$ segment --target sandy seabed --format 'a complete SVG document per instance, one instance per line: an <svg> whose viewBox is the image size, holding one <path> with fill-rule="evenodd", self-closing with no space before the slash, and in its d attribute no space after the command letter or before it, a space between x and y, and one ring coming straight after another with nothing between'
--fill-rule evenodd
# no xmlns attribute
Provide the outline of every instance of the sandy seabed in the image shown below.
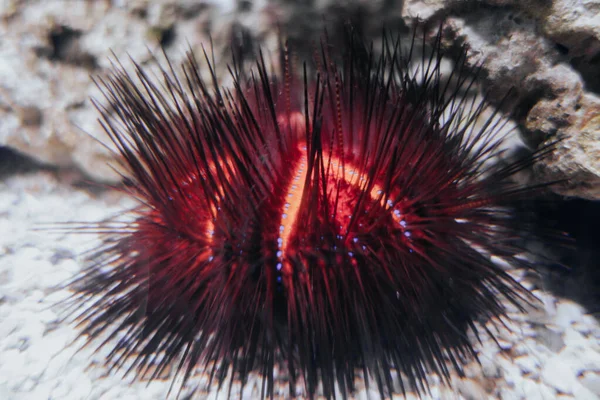
<svg viewBox="0 0 600 400"><path fill-rule="evenodd" d="M58 174L46 172L10 176L0 183L0 400L43 400L56 399L89 400L166 399L171 384L168 374L154 381L132 382L118 373L111 373L101 365L107 350L94 353L92 348L76 351L82 343L75 326L59 321L60 311L54 304L69 295L69 291L53 289L74 275L82 266L80 254L100 243L96 234L77 235L38 229L67 221L99 221L134 205L132 200L112 192L93 193L66 183ZM474 363L466 368L466 378L454 378L452 390L439 385L433 377L430 399L564 399L591 400L600 398L600 324L581 305L535 288L524 277L524 271L515 270L511 273L533 292L540 300L540 308L523 313L510 307L510 331L500 331L497 335L500 347L489 338L483 337L483 344L475 346L480 354L481 365ZM206 386L207 378L200 375L191 381L200 387L193 398L204 399L227 398L227 390L219 392ZM258 398L262 380L257 376L243 389L242 398L247 399ZM365 388L364 382L359 380L355 399L379 399L374 387ZM286 384L281 383L281 398L285 398ZM239 398L239 388L233 388L232 397Z"/></svg>

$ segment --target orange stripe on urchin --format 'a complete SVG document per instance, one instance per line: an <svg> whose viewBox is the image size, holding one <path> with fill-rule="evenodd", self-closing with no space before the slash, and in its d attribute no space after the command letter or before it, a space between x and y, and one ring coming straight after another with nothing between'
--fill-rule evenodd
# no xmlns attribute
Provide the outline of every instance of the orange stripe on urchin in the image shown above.
<svg viewBox="0 0 600 400"><path fill-rule="evenodd" d="M129 180L128 191L140 201L132 222L104 233L104 244L89 258L90 264L71 284L76 303L92 297L92 303L81 303L78 319L91 340L107 335L116 339L101 344L115 346L106 363L115 367L129 366L138 376L157 363L153 378L172 365L186 383L198 368L207 370L220 387L232 367L231 383L237 378L244 386L253 370L263 375L262 397L275 395L275 366L287 368L290 393L301 383L307 397L350 395L359 370L386 397L395 390L427 392L427 373L437 374L448 384L452 367L459 373L466 358L476 354L465 332L479 329L476 322L506 315L504 299L519 306L530 294L489 259L492 254L526 267L516 256L522 252L517 240L527 233L527 225L515 228L518 215L511 202L526 198L541 188L520 186L509 178L547 153L548 148L527 159L503 166L485 162L498 153L505 119L494 114L481 122L487 103L471 101L467 94L476 79L464 67L464 52L449 76L442 74L441 30L430 57L412 57L415 39L408 53L384 34L382 55L376 56L349 33L348 49L328 49L327 42L313 69L307 62L300 77L295 75L285 56L282 72L268 73L262 54L248 80L233 72L234 86L228 90L202 80L197 60L191 55L178 76L169 64L161 85L154 83L142 67L136 64L137 81L121 67L99 84L111 106L100 108L104 127L117 148ZM102 221L97 230L112 226ZM401 387L393 386L396 373Z"/></svg>

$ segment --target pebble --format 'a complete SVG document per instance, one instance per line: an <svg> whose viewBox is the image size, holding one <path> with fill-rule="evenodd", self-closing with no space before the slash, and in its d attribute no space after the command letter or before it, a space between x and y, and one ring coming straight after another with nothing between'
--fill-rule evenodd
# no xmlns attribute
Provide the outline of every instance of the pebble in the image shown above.
<svg viewBox="0 0 600 400"><path fill-rule="evenodd" d="M0 350L7 347L6 340L7 338L12 337L13 334L20 329L20 325L22 325L22 321L15 315L17 313L7 313L4 315L0 315L0 319L3 321L0 324ZM8 310L7 306L3 307L0 307L0 309L4 310Z"/></svg>
<svg viewBox="0 0 600 400"><path fill-rule="evenodd" d="M586 371L600 371L600 352L590 346L586 349L574 348L567 348L559 355L564 365L569 365L575 376L579 376Z"/></svg>
<svg viewBox="0 0 600 400"><path fill-rule="evenodd" d="M570 348L574 348L576 347L582 349L582 350L589 347L589 342L586 337L573 328L569 326L565 331L563 336L563 340L566 346Z"/></svg>
<svg viewBox="0 0 600 400"><path fill-rule="evenodd" d="M557 353L564 348L564 343L562 331L558 330L554 327L549 326L545 325L539 325L536 330L537 330L536 340L550 350L555 353Z"/></svg>
<svg viewBox="0 0 600 400"><path fill-rule="evenodd" d="M599 400L599 399L598 395L594 393L580 383L577 383L573 388L573 395L575 399L580 400Z"/></svg>
<svg viewBox="0 0 600 400"><path fill-rule="evenodd" d="M506 363L502 366L503 372L503 378L506 383L511 386L515 386L519 383L517 382L522 379L520 368L512 363Z"/></svg>
<svg viewBox="0 0 600 400"><path fill-rule="evenodd" d="M579 324L589 330L589 334L591 334L594 338L599 339L600 339L600 325L596 319L590 315L583 315Z"/></svg>
<svg viewBox="0 0 600 400"><path fill-rule="evenodd" d="M583 321L578 321L573 324L573 328L583 335L587 337L588 336L592 333L593 329L593 327L592 326L582 322Z"/></svg>
<svg viewBox="0 0 600 400"><path fill-rule="evenodd" d="M501 400L513 400L520 399L520 397L516 395L514 389L507 386L502 386L504 387L499 388L499 393L498 398Z"/></svg>
<svg viewBox="0 0 600 400"><path fill-rule="evenodd" d="M63 398L66 400L75 400L88 399L92 390L92 385L90 379L85 376L78 376L76 381L74 381L71 387L71 391Z"/></svg>
<svg viewBox="0 0 600 400"><path fill-rule="evenodd" d="M43 400L52 399L51 394L53 390L56 385L56 381L43 381L38 383L34 389L29 393L28 399L33 400Z"/></svg>
<svg viewBox="0 0 600 400"><path fill-rule="evenodd" d="M556 392L547 386L541 383L539 383L531 379L523 379L520 384L516 389L517 394L524 400L547 400L554 399L556 395Z"/></svg>
<svg viewBox="0 0 600 400"><path fill-rule="evenodd" d="M20 316L23 320L23 322L18 333L12 336L19 339L26 338L31 341L36 341L40 339L46 329L44 323L38 320L36 314L28 311L23 311Z"/></svg>
<svg viewBox="0 0 600 400"><path fill-rule="evenodd" d="M71 390L71 386L67 381L60 379L62 380L58 380L58 385L52 389L52 391L49 397L52 398L62 398L66 397Z"/></svg>
<svg viewBox="0 0 600 400"><path fill-rule="evenodd" d="M0 384L6 384L8 388L18 389L24 377L26 377L25 362L25 358L23 353L16 349L11 349L9 350L3 351L0 366Z"/></svg>
<svg viewBox="0 0 600 400"><path fill-rule="evenodd" d="M562 393L569 394L573 394L573 387L577 382L572 370L568 364L564 363L560 356L555 356L548 360L542 370L542 379L544 383Z"/></svg>
<svg viewBox="0 0 600 400"><path fill-rule="evenodd" d="M600 371L586 371L581 375L579 379L581 384L592 392L596 395L600 397Z"/></svg>
<svg viewBox="0 0 600 400"><path fill-rule="evenodd" d="M484 377L491 378L499 378L501 375L501 370L497 363L490 357L485 356L480 358L481 366L482 373Z"/></svg>
<svg viewBox="0 0 600 400"><path fill-rule="evenodd" d="M556 308L556 314L553 323L565 329L571 326L571 324L580 319L583 314L583 311L581 306L575 303L566 300L562 300Z"/></svg>
<svg viewBox="0 0 600 400"><path fill-rule="evenodd" d="M521 372L524 374L531 374L539 368L539 362L533 357L528 355L524 355L514 359L515 364L519 367Z"/></svg>
<svg viewBox="0 0 600 400"><path fill-rule="evenodd" d="M486 398L487 394L484 388L477 381L470 379L461 379L456 386L459 393L463 396L465 400L478 400Z"/></svg>

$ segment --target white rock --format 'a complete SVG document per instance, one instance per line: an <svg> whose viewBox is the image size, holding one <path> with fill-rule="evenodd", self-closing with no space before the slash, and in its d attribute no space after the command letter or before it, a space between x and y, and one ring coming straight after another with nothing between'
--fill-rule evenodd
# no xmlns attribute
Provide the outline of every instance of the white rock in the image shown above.
<svg viewBox="0 0 600 400"><path fill-rule="evenodd" d="M114 399L123 400L138 400L140 399L139 395L134 394L132 393L128 393L124 394L118 393L117 395L109 396L105 395L99 398L101 399L98 400L116 400Z"/></svg>
<svg viewBox="0 0 600 400"><path fill-rule="evenodd" d="M43 381L37 384L35 388L34 388L29 395L29 400L43 400L52 399L51 394L53 389L56 385L56 380L50 381Z"/></svg>
<svg viewBox="0 0 600 400"><path fill-rule="evenodd" d="M82 369L86 366L77 362L73 357L76 350L77 349L68 347L69 348L64 348L56 354L52 356L48 363L47 367L45 371L44 378L50 380L54 381L61 378L69 369L74 367L78 369L81 365Z"/></svg>
<svg viewBox="0 0 600 400"><path fill-rule="evenodd" d="M497 378L501 376L501 371L497 363L493 359L489 357L480 357L481 367L483 376L489 378Z"/></svg>
<svg viewBox="0 0 600 400"><path fill-rule="evenodd" d="M548 360L542 371L542 379L545 384L556 389L560 392L567 394L572 394L574 385L577 383L576 378L570 366L562 361L558 355Z"/></svg>
<svg viewBox="0 0 600 400"><path fill-rule="evenodd" d="M519 399L521 398L515 390L514 388L511 388L507 386L501 386L499 390L499 398L502 400L514 400Z"/></svg>
<svg viewBox="0 0 600 400"><path fill-rule="evenodd" d="M487 395L484 389L477 381L470 379L461 379L457 385L458 392L467 400L475 400L484 399Z"/></svg>
<svg viewBox="0 0 600 400"><path fill-rule="evenodd" d="M580 320L583 314L583 311L581 306L577 304L570 301L565 300L561 300L556 309L556 314L554 317L554 323L559 326L565 329L571 326L572 323Z"/></svg>
<svg viewBox="0 0 600 400"><path fill-rule="evenodd" d="M568 365L572 370L574 375L577 376L581 375L584 371L600 371L600 352L597 347L595 348L588 346L587 348L571 347L565 349L560 355L561 359L563 360L563 364Z"/></svg>
<svg viewBox="0 0 600 400"><path fill-rule="evenodd" d="M68 342L69 337L61 331L55 331L45 335L45 336L35 342L27 351L28 357L39 359L46 359L48 363L52 357L63 351Z"/></svg>
<svg viewBox="0 0 600 400"><path fill-rule="evenodd" d="M522 373L526 374L530 374L535 371L539 368L539 361L535 359L536 358L532 356L525 355L515 358L515 364L518 366Z"/></svg>
<svg viewBox="0 0 600 400"><path fill-rule="evenodd" d="M44 324L48 324L48 323L56 321L57 317L56 313L49 309L45 309L37 313L37 316L38 320Z"/></svg>
<svg viewBox="0 0 600 400"><path fill-rule="evenodd" d="M508 385L515 386L522 380L521 372L519 367L511 363L512 364L506 364L502 366L504 382L506 382Z"/></svg>
<svg viewBox="0 0 600 400"><path fill-rule="evenodd" d="M5 315L0 314L0 316L2 323L0 323L0 351L7 346L6 340L11 336L19 329L22 324L22 320L15 315L18 313L12 313L12 307L9 312L8 310ZM1 309L9 310L8 307L2 307Z"/></svg>
<svg viewBox="0 0 600 400"><path fill-rule="evenodd" d="M588 389L593 393L598 396L600 396L600 371L586 371L581 375L579 379L580 383Z"/></svg>
<svg viewBox="0 0 600 400"><path fill-rule="evenodd" d="M592 336L597 339L600 339L600 322L598 322L595 318L590 315L584 315L581 319L580 323L587 329Z"/></svg>
<svg viewBox="0 0 600 400"><path fill-rule="evenodd" d="M582 322L576 322L573 324L573 328L583 335L586 336L590 335L593 330L593 327L589 325Z"/></svg>
<svg viewBox="0 0 600 400"><path fill-rule="evenodd" d="M520 386L516 388L516 390L521 399L528 400L548 400L556 398L556 392L547 386L543 384L534 381L530 379L523 379L520 384Z"/></svg>
<svg viewBox="0 0 600 400"><path fill-rule="evenodd" d="M46 328L44 324L36 318L36 314L28 311L22 311L21 316L24 320L22 325L19 331L18 336L33 341L37 340L41 338Z"/></svg>
<svg viewBox="0 0 600 400"><path fill-rule="evenodd" d="M57 287L65 282L73 276L73 267L79 268L79 264L72 260L64 260L57 265L52 266L52 272L43 274L40 278L40 283L39 283L41 287L52 288Z"/></svg>
<svg viewBox="0 0 600 400"><path fill-rule="evenodd" d="M72 389L70 385L67 381L62 380L58 380L57 385L57 386L53 388L50 398L58 398L62 399L66 397Z"/></svg>
<svg viewBox="0 0 600 400"><path fill-rule="evenodd" d="M9 287L17 287L23 290L39 288L40 286L40 276L47 274L52 273L52 264L47 260L32 259L27 257L22 256L19 251L18 259L13 261L20 267L13 270L13 279Z"/></svg>
<svg viewBox="0 0 600 400"><path fill-rule="evenodd" d="M92 385L89 379L84 374L80 374L75 382L73 382L72 388L70 392L64 397L64 400L76 400L85 399L89 398L89 396L92 390Z"/></svg>
<svg viewBox="0 0 600 400"><path fill-rule="evenodd" d="M36 381L34 380L37 378L29 376L24 379L19 386L19 391L22 392L31 392L37 385ZM29 366L28 364L27 370L27 374L30 375Z"/></svg>
<svg viewBox="0 0 600 400"><path fill-rule="evenodd" d="M11 349L3 351L0 366L0 384L5 383L10 387L14 387L15 382L22 379L26 375L25 370L25 358L22 352L16 349Z"/></svg>
<svg viewBox="0 0 600 400"><path fill-rule="evenodd" d="M144 392L149 398L162 399L166 398L168 387L164 381L149 381L144 387ZM248 384L248 386L252 387L254 385ZM252 397L243 397L246 398L254 398Z"/></svg>
<svg viewBox="0 0 600 400"><path fill-rule="evenodd" d="M590 348L590 343L587 338L580 333L572 327L568 327L565 331L563 338L565 345L569 347L575 348L579 348L583 350Z"/></svg>
<svg viewBox="0 0 600 400"><path fill-rule="evenodd" d="M579 383L577 383L573 388L573 395L575 399L580 400L598 400L599 396L594 393L583 385Z"/></svg>
<svg viewBox="0 0 600 400"><path fill-rule="evenodd" d="M541 346L545 347L548 350L553 353L558 353L564 348L564 344L562 328L555 326L551 325L547 325L538 327L537 331L536 339L539 343L538 347Z"/></svg>

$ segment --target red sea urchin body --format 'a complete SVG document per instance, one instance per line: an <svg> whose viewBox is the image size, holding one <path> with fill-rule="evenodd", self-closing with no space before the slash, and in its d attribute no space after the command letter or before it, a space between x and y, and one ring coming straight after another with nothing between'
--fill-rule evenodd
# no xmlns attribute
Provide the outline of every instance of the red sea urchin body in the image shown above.
<svg viewBox="0 0 600 400"><path fill-rule="evenodd" d="M305 67L303 85L288 71L268 75L261 57L253 76L244 82L237 74L232 91L206 86L191 55L179 80L165 72L163 87L153 84L138 65L139 85L121 69L102 84L113 111L102 109L104 127L117 146L129 175L131 194L142 202L134 212L135 222L110 228L103 245L73 284L77 300L98 296L92 306L85 306L78 317L92 340L104 333L120 337L106 363L120 367L130 358L139 374L157 361L160 370L174 364L186 382L197 367L206 368L221 385L231 366L243 385L253 370L263 374L263 395L274 396L274 365L287 367L291 393L301 381L307 396L314 398L321 384L324 397L348 396L360 369L375 382L383 398L394 390L392 373L398 375L402 389L427 390L426 376L429 371L449 380L449 364L459 372L465 355L475 355L466 333L480 319L504 316L503 297L517 304L528 294L486 255L497 254L511 262L520 250L509 242L520 233L514 230L510 202L535 190L517 185L507 179L532 160L503 167L483 165L486 158L496 152L502 120L494 117L478 127L478 120L485 106L472 103L458 91L472 84L459 64L453 72L458 88L447 86L441 75L439 54L420 61L420 69L411 73L397 42L385 42L383 55L377 58L356 44L339 67L324 54L313 79Z"/></svg>

